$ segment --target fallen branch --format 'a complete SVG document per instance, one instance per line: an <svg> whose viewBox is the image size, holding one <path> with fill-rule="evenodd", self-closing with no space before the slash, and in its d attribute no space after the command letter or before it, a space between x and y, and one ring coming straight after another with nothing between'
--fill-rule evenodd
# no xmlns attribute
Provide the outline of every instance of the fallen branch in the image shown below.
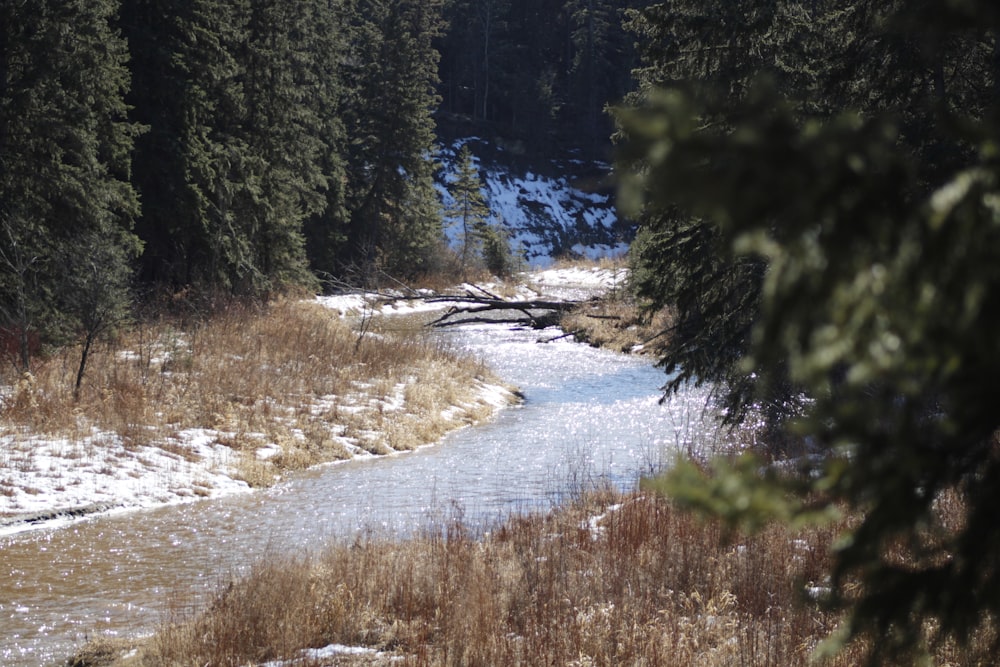
<svg viewBox="0 0 1000 667"><path fill-rule="evenodd" d="M563 339L576 336L583 332L580 330L576 330L574 331L566 332L562 334L548 339L538 341L545 344L557 341Z"/></svg>
<svg viewBox="0 0 1000 667"><path fill-rule="evenodd" d="M473 323L493 323L518 324L538 329L546 328L558 324L561 315L579 305L578 301L531 300L521 301L514 301L503 299L494 295L486 296L478 296L470 293L464 296L442 296L425 299L429 303L460 303L469 305L453 306L429 325L436 327L442 327ZM500 317L483 317L484 313L513 311L521 315Z"/></svg>

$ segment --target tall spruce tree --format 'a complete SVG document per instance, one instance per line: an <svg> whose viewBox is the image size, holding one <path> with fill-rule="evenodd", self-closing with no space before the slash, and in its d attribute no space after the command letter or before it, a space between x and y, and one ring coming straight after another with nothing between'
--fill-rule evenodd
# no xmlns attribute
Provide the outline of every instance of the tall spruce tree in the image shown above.
<svg viewBox="0 0 1000 667"><path fill-rule="evenodd" d="M463 145L458 155L458 170L454 180L447 187L453 203L445 211L447 222L459 229L461 244L460 259L463 272L468 267L469 261L479 255L481 242L481 231L488 223L490 216L490 210L482 194L482 183L471 152L467 146Z"/></svg>
<svg viewBox="0 0 1000 667"><path fill-rule="evenodd" d="M312 4L292 4L255 0L178 2L174 0L126 0L122 21L135 53L133 96L136 119L151 128L138 144L135 180L143 196L144 208L139 230L148 247L142 261L147 280L174 285L198 284L256 296L283 285L309 282L303 227L306 218L323 210L327 179L322 167L324 131L316 102L310 97L320 86L321 70Z"/></svg>
<svg viewBox="0 0 1000 667"><path fill-rule="evenodd" d="M828 53L828 14L796 0L756 0L749 2L671 0L628 12L628 28L640 38L641 67L636 72L641 87L626 99L626 104L641 105L646 98L663 90L687 91L711 102L700 109L699 123L709 132L727 135L742 112L741 102L764 80L794 101L802 116L817 115L824 105L819 94L823 83L818 77L820 54ZM666 388L672 393L688 382L715 382L732 424L742 420L751 406L758 406L773 427L795 410L795 392L791 384L774 383L768 396L756 392L752 376L738 363L748 349L759 306L765 263L761 257L733 255L718 231L716 224L673 202L649 204L637 216L641 227L632 251L636 292L653 309L672 306L678 316L670 332L672 343L660 363L672 377ZM641 164L633 162L628 168L643 169Z"/></svg>
<svg viewBox="0 0 1000 667"><path fill-rule="evenodd" d="M565 73L570 69L568 28L562 10L563 0L539 0L535 2L511 0L501 24L503 28L495 38L491 68L493 83L492 101L486 119L506 137L519 141L525 150L537 151L543 154L556 150L562 135L560 121L566 120L562 114L570 104L567 94Z"/></svg>
<svg viewBox="0 0 1000 667"><path fill-rule="evenodd" d="M121 21L133 55L131 103L135 120L150 128L137 142L133 180L142 197L143 209L136 230L145 243L141 264L144 280L171 286L233 287L254 269L250 242L241 228L234 202L242 191L252 185L249 149L240 134L241 120L246 116L237 48L247 40L245 24L249 6L245 0L124 0Z"/></svg>
<svg viewBox="0 0 1000 667"><path fill-rule="evenodd" d="M346 203L348 140L343 118L343 110L348 102L343 80L343 63L347 61L350 47L348 28L352 2L330 2L326 0L312 0L309 4L307 22L312 25L306 47L312 56L313 83L306 91L303 103L309 106L318 123L317 137L320 141L318 163L325 182L322 207L310 214L303 224L307 253L311 269L320 279L334 276L338 270L339 260L344 253L347 240L349 217Z"/></svg>
<svg viewBox="0 0 1000 667"><path fill-rule="evenodd" d="M433 183L435 134L432 115L439 101L436 93L438 54L432 43L441 29L441 2L410 0L359 0L352 17L350 57L344 67L348 98L343 111L349 142L347 158L347 201L350 218L344 264L369 267L377 264L399 274L415 274L427 268L442 239L440 202Z"/></svg>
<svg viewBox="0 0 1000 667"><path fill-rule="evenodd" d="M499 60L495 53L504 48L497 36L506 29L506 18L510 8L510 0L472 0L471 5L471 12L476 32L479 48L475 58L476 66L475 76L477 99L475 116L486 118L490 115L491 95L494 81L497 77L495 63Z"/></svg>
<svg viewBox="0 0 1000 667"><path fill-rule="evenodd" d="M981 109L990 96L992 45L989 33L965 29L941 38L915 18L908 25L892 19L906 3L870 3L852 0L824 3L761 0L745 3L670 0L629 13L629 28L639 37L643 63L637 73L642 87L626 101L637 105L652 91L667 89L687 91L706 102L698 108L708 133L728 134L744 112L743 103L761 81L791 103L800 118L827 118L851 108L871 117L889 113L899 116L900 144L909 148L926 184L937 182L936 172L947 174L969 157L970 145L943 137L940 112L944 109ZM759 401L778 419L795 405L787 401L794 388L771 385L773 396L754 395L752 378L737 363L749 347L764 270L762 258L729 254L713 222L706 222L674 203L664 206L649 205L639 216L641 227L633 252L638 292L654 307L673 305L678 312L673 345L662 362L669 371L678 373L668 386L673 390L690 380L722 382L731 416L739 420L749 404Z"/></svg>
<svg viewBox="0 0 1000 667"><path fill-rule="evenodd" d="M837 2L836 31L842 41L835 57L824 61L825 91L832 109L853 108L869 116L892 114L899 119L900 141L917 156L923 179L930 183L937 182L971 158L974 148L952 141L942 130L941 113L960 112L983 116L995 96L994 84L997 65L996 35L985 27L955 29L944 35L926 21L920 9L923 5L895 0L881 3Z"/></svg>
<svg viewBox="0 0 1000 667"><path fill-rule="evenodd" d="M614 0L569 0L564 10L567 14L573 53L570 73L568 98L573 101L573 107L579 110L580 116L573 125L590 154L598 154L597 143L604 144L612 128L603 107L611 102L618 102L627 91L628 71L622 64L627 43L622 29L621 2Z"/></svg>
<svg viewBox="0 0 1000 667"><path fill-rule="evenodd" d="M0 5L0 319L0 325L16 330L20 339L19 365L28 368L27 344L32 331L52 340L82 332L89 339L97 309L113 319L121 316L127 305L129 263L140 247L130 229L139 204L129 183L130 153L137 128L128 121L124 98L128 85L126 42L113 26L118 4L112 0L92 1L40 0L28 3L5 0ZM82 288L94 257L100 257L103 270L116 278ZM111 316L103 308L116 303Z"/></svg>
<svg viewBox="0 0 1000 667"><path fill-rule="evenodd" d="M317 108L310 97L320 90L317 44L313 35L316 27L307 2L293 4L276 0L250 0L246 26L246 39L237 52L244 112L237 135L246 149L245 183L233 203L237 222L248 245L244 274L239 276L250 293L260 293L276 286L309 283L303 231L304 219L323 210L326 181L320 162L323 151L322 125Z"/></svg>
<svg viewBox="0 0 1000 667"><path fill-rule="evenodd" d="M838 3L843 26L869 29L872 44L886 38L910 51L892 75L910 82L903 92L857 76L832 83L859 106L822 119L809 118L795 97L775 86L758 88L732 105L728 132L703 123L723 110L716 100L677 89L650 93L645 104L622 114L629 139L624 150L642 169L634 174L647 205L678 208L710 224L724 257L765 257L767 262L750 341L737 362L761 392L790 378L810 396L794 427L818 445L820 454L786 476L754 459L717 463L709 480L695 464L676 466L664 486L680 500L754 526L778 517L804 523L848 507L854 518L834 553L829 602L849 612L833 647L866 635L870 664L924 664L928 648L954 641L973 649L973 663L992 661L1000 645L994 622L1000 612L1000 541L994 528L1000 478L997 450L1000 422L996 408L1000 295L998 209L996 70L986 67L1000 19L995 2L929 0L886 7L863 2ZM852 36L824 56L873 73L886 66L882 47L872 62L856 62ZM967 105L918 103L954 85L966 87ZM949 76L972 65L987 76L971 86ZM981 54L954 60L950 54L957 43L981 44ZM888 11L880 21L854 24L855 12ZM943 503L953 508L948 518L939 511ZM934 162L941 148L950 160ZM936 123L913 122L925 115Z"/></svg>

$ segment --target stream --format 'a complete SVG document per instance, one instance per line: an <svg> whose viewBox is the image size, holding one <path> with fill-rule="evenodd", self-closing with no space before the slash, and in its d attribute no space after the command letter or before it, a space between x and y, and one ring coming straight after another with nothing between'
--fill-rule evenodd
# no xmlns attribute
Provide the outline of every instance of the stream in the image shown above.
<svg viewBox="0 0 1000 667"><path fill-rule="evenodd" d="M634 488L640 476L661 468L677 448L697 447L715 436L713 421L705 415L706 392L691 389L665 404L659 404L664 375L646 360L595 349L565 340L539 345L540 333L487 325L430 333L448 337L451 344L482 356L504 380L519 387L527 397L523 405L504 410L488 424L456 431L437 444L408 454L324 466L296 475L265 491L182 505L95 517L58 529L35 530L0 539L0 665L26 667L59 663L91 637L107 634L129 636L149 633L172 612L194 610L213 589L266 554L317 550L330 539L349 539L363 530L400 536L457 518L471 524L496 520L515 512L546 509L591 484L610 482L622 490Z"/></svg>

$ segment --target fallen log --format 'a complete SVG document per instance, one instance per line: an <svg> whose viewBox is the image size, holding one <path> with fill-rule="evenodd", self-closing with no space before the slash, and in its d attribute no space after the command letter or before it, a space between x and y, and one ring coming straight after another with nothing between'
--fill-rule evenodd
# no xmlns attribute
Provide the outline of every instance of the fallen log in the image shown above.
<svg viewBox="0 0 1000 667"><path fill-rule="evenodd" d="M562 314L580 305L580 301L557 301L546 299L522 300L508 300L495 295L482 296L469 293L463 296L442 296L425 299L429 303L456 303L468 305L453 305L439 317L428 324L435 327L442 327L474 323L491 323L514 324L530 327L536 329L544 329L558 324ZM505 313L517 314L495 317L486 316L487 313Z"/></svg>

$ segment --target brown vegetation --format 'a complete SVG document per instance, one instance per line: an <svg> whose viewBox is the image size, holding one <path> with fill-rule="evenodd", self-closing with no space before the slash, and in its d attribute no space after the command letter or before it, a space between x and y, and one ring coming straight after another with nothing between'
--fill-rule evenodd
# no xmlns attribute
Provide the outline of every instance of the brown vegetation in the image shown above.
<svg viewBox="0 0 1000 667"><path fill-rule="evenodd" d="M674 319L670 310L662 310L651 315L643 311L629 294L615 292L597 301L584 303L562 317L560 325L564 331L573 333L576 338L591 345L623 352L648 354L659 359L670 340L669 329Z"/></svg>
<svg viewBox="0 0 1000 667"><path fill-rule="evenodd" d="M219 442L241 454L240 474L253 485L268 484L278 472L348 457L354 447L374 453L408 449L437 440L447 430L485 417L492 409L474 396L478 386L496 380L480 362L460 355L405 329L381 330L376 322L363 337L318 303L287 299L266 306L232 302L208 318L189 321L168 317L136 325L113 342L94 351L79 398L73 392L76 351L68 348L36 361L33 374L0 378L0 383L14 388L0 400L3 434L18 437L45 435L81 438L100 432L120 436L128 446L145 445L184 449L175 436L186 428L217 430ZM257 449L275 443L281 452L266 461L256 459Z"/></svg>
<svg viewBox="0 0 1000 667"><path fill-rule="evenodd" d="M302 649L337 644L375 649L367 655L292 661L304 665L491 665L754 667L808 665L813 649L836 629L840 617L822 608L823 587L838 526L796 532L774 525L753 536L733 533L674 507L660 496L603 494L587 497L547 515L518 516L477 535L457 524L401 543L370 536L332 546L314 557L277 557L258 564L249 576L223 587L205 611L194 615L180 613L125 661L114 662L106 650L84 666L258 665L267 661L302 657ZM980 665L984 654L942 645L934 656L940 665ZM866 647L858 642L824 665L835 667L862 664Z"/></svg>
<svg viewBox="0 0 1000 667"><path fill-rule="evenodd" d="M377 648L386 664L423 665L805 665L815 644L834 629L837 621L806 594L808 586L821 583L834 530L816 530L795 536L775 527L756 537L724 536L717 525L703 522L656 497L607 495L584 500L548 515L516 517L479 536L457 526L400 543L371 537L333 546L313 558L279 558L260 563L249 576L222 589L206 611L191 618L176 618L159 632L131 663L154 667L169 665L243 665L296 657L302 649L335 643ZM855 664L856 655L847 654L835 665Z"/></svg>

